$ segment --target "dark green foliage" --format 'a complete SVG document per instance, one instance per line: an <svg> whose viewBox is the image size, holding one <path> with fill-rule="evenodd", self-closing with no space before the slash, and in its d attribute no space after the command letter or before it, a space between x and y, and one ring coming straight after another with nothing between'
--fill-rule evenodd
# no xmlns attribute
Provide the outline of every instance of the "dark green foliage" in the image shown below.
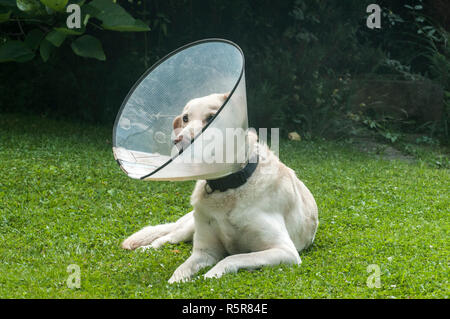
<svg viewBox="0 0 450 319"><path fill-rule="evenodd" d="M33 112L94 122L112 123L125 95L140 75L160 58L180 46L199 39L217 37L229 39L241 46L245 53L247 86L250 125L256 127L280 127L284 133L295 130L303 136L324 136L336 138L361 134L368 129L393 142L400 132L427 134L447 141L449 136L450 72L448 33L449 22L446 13L450 8L445 0L378 1L382 9L381 29L366 28L366 6L374 1L349 0L345 1L298 0L280 1L221 0L207 1L193 0L171 1L125 1L95 0L82 2L82 30L68 30L64 23L67 13L57 7L66 1L19 1L28 11L19 11L15 1L1 0L0 5L0 45L0 79L0 110ZM367 92L366 99L373 98L365 85L374 80L384 84L392 80L416 83L433 83L432 106L424 102L406 110L400 99L421 100L413 96L404 97L399 94L396 101L389 99L381 102L398 111L394 114L370 106L363 110L352 103L361 92ZM423 117L427 113L436 114L432 120ZM149 26L151 32L112 32L112 31L147 31ZM33 12L32 20L28 15Z"/></svg>
<svg viewBox="0 0 450 319"><path fill-rule="evenodd" d="M40 48L39 52L43 61L47 62L51 53L50 43L55 47L60 47L67 37L74 37L71 47L76 55L106 60L99 40L90 35L83 35L88 25L105 30L122 31L149 31L150 29L144 22L135 19L119 5L110 0L94 0L88 3L84 1L52 0L17 0L16 5L8 1L0 4L0 8L4 13L1 19L6 31L0 37L0 62L26 62L34 58L37 53L37 47L40 42ZM69 6L76 4L79 14L79 26L75 27L68 23L76 20L71 18L77 11ZM91 20L100 21L101 27Z"/></svg>

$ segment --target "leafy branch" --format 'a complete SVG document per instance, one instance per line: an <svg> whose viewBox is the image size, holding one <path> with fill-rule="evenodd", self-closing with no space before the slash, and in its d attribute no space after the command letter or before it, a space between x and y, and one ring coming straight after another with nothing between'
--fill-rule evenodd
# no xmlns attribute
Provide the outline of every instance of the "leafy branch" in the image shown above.
<svg viewBox="0 0 450 319"><path fill-rule="evenodd" d="M65 0L0 0L0 23L5 31L0 34L0 62L26 62L32 60L39 55L44 62L48 61L53 51L61 46L64 42L68 42L74 53L82 57L98 59L102 61L106 59L100 40L89 33L89 26L102 31L106 30L122 32L143 32L150 31L149 26L142 21L134 18L114 0L94 0L88 2L84 0L73 1ZM78 5L79 11L78 19L80 23L79 28L68 28L68 19L72 14L77 14L76 10L66 12L67 7L72 4Z"/></svg>

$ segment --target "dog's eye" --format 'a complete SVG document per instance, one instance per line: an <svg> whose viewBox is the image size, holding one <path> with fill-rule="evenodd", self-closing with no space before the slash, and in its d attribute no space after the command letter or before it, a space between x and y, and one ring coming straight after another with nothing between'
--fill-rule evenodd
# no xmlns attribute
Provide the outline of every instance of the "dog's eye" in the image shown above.
<svg viewBox="0 0 450 319"><path fill-rule="evenodd" d="M189 118L188 120L188 116L186 113L183 117L183 122L186 122L184 123L188 122Z"/></svg>
<svg viewBox="0 0 450 319"><path fill-rule="evenodd" d="M206 118L206 122L209 122L213 119L214 115L210 114L212 115L210 115Z"/></svg>

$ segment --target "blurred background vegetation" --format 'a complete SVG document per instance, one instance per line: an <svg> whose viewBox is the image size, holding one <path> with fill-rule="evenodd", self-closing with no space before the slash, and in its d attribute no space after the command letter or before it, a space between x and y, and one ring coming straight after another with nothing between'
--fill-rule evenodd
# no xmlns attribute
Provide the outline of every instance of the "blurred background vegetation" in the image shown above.
<svg viewBox="0 0 450 319"><path fill-rule="evenodd" d="M184 0L113 1L109 0L75 1L59 0L0 0L0 112L29 113L93 123L112 124L124 98L133 84L147 68L171 51L192 41L216 37L231 40L243 49L246 60L246 76L250 126L255 127L280 127L283 134L296 130L303 138L322 137L335 139L370 135L393 143L406 134L412 135L417 143L448 144L450 104L450 51L449 46L450 2L446 0L367 1L363 0L330 1L320 0L212 0L208 1ZM64 23L69 15L64 8L71 3L80 4L82 29L68 30ZM382 8L381 29L368 29L366 7L371 3L376 3Z"/></svg>

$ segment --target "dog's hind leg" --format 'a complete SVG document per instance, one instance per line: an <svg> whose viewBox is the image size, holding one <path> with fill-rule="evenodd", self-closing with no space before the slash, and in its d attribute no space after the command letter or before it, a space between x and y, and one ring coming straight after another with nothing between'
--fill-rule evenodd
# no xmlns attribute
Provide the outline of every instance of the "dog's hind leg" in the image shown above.
<svg viewBox="0 0 450 319"><path fill-rule="evenodd" d="M174 223L171 223L154 226L149 226L144 228L130 236L122 243L121 248L126 249L133 250L139 247L146 248L158 248L166 243L176 243L184 241L192 241L194 230L194 221L193 210L191 212L182 217Z"/></svg>
<svg viewBox="0 0 450 319"><path fill-rule="evenodd" d="M192 241L194 233L194 220L193 211L192 211L178 220L175 224L175 228L170 231L166 234L154 240L152 243L144 248L153 248L157 249L166 243L173 243L171 244L182 242Z"/></svg>

